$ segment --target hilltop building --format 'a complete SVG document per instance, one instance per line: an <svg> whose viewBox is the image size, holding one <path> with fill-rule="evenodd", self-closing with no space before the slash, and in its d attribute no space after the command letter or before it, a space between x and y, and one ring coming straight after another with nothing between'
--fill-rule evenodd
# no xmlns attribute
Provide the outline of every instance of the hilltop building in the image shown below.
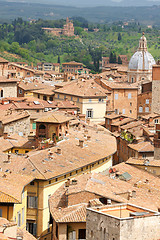
<svg viewBox="0 0 160 240"><path fill-rule="evenodd" d="M74 36L74 27L72 22L68 20L70 19L67 17L66 22L66 24L62 27L64 28L42 28L45 32L50 34L54 36L58 36L62 35L69 36Z"/></svg>
<svg viewBox="0 0 160 240"><path fill-rule="evenodd" d="M152 66L156 63L153 57L147 50L147 42L146 38L143 32L143 34L139 41L139 47L138 49L131 58L129 63L128 70L128 82L135 83L133 82L137 82L141 84L142 82L151 81L152 79Z"/></svg>

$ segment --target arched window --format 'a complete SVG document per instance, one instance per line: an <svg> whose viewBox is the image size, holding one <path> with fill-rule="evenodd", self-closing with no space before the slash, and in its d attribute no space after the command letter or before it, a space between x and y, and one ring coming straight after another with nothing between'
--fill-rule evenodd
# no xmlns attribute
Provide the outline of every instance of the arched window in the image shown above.
<svg viewBox="0 0 160 240"><path fill-rule="evenodd" d="M39 129L45 129L46 128L44 124L40 124Z"/></svg>

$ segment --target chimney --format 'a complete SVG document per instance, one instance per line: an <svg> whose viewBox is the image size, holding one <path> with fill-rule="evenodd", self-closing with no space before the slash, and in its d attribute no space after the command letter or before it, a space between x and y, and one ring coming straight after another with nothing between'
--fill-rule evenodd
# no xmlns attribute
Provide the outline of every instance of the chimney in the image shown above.
<svg viewBox="0 0 160 240"><path fill-rule="evenodd" d="M107 205L111 205L111 199L107 199Z"/></svg>
<svg viewBox="0 0 160 240"><path fill-rule="evenodd" d="M49 159L53 159L53 153L51 152L50 151L48 155Z"/></svg>
<svg viewBox="0 0 160 240"><path fill-rule="evenodd" d="M7 131L6 133L5 131L3 134L4 139L7 139L8 135Z"/></svg>
<svg viewBox="0 0 160 240"><path fill-rule="evenodd" d="M132 192L132 198L135 198L136 196L136 191L134 189Z"/></svg>
<svg viewBox="0 0 160 240"><path fill-rule="evenodd" d="M70 179L67 179L66 183L65 181L65 187L69 187L70 185Z"/></svg>
<svg viewBox="0 0 160 240"><path fill-rule="evenodd" d="M84 146L84 140L79 140L79 145L82 149Z"/></svg>
<svg viewBox="0 0 160 240"><path fill-rule="evenodd" d="M8 154L8 162L11 162L11 154Z"/></svg>
<svg viewBox="0 0 160 240"><path fill-rule="evenodd" d="M86 124L90 124L90 119L88 118L86 122L88 123Z"/></svg>
<svg viewBox="0 0 160 240"><path fill-rule="evenodd" d="M61 148L57 148L57 152L58 154L62 154L62 152Z"/></svg>
<svg viewBox="0 0 160 240"><path fill-rule="evenodd" d="M87 137L88 142L91 138L91 136L89 134Z"/></svg>

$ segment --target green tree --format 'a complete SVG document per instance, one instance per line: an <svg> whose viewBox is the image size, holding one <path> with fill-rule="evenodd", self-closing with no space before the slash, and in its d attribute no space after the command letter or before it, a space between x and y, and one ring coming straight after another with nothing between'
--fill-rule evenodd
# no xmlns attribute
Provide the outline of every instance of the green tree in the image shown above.
<svg viewBox="0 0 160 240"><path fill-rule="evenodd" d="M122 39L121 33L118 33L118 41L121 41Z"/></svg>
<svg viewBox="0 0 160 240"><path fill-rule="evenodd" d="M118 64L122 64L122 61L119 55L118 57Z"/></svg>
<svg viewBox="0 0 160 240"><path fill-rule="evenodd" d="M58 57L57 63L61 64L59 63L61 63L59 54Z"/></svg>

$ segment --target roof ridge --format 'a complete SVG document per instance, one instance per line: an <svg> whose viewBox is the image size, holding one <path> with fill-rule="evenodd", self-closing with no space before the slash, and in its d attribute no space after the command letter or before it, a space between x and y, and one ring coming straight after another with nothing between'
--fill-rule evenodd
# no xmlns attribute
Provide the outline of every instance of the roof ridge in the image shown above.
<svg viewBox="0 0 160 240"><path fill-rule="evenodd" d="M12 198L18 202L19 204L20 202L20 201L16 199L16 198L11 195L0 190L0 193L2 193Z"/></svg>
<svg viewBox="0 0 160 240"><path fill-rule="evenodd" d="M81 205L76 208L76 209L62 217L59 222L62 221L63 221L68 217L73 215L81 209L85 208L86 209L87 206L85 207L85 205L84 207L85 203L81 203ZM86 206L87 204L86 202Z"/></svg>

